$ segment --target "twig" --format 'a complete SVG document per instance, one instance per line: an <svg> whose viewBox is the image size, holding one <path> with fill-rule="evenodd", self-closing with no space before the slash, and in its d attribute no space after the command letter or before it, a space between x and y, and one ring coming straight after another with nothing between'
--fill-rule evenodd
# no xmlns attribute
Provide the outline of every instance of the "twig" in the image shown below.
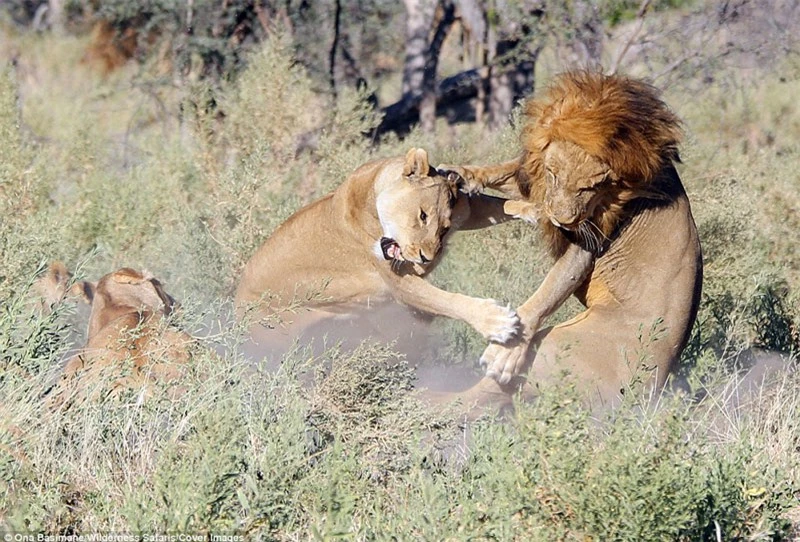
<svg viewBox="0 0 800 542"><path fill-rule="evenodd" d="M622 50L615 60L611 73L613 74L617 72L624 57L625 57L633 43L639 35L644 25L645 17L651 3L651 0L643 0L637 12L638 25L635 31L634 31L626 42Z"/></svg>

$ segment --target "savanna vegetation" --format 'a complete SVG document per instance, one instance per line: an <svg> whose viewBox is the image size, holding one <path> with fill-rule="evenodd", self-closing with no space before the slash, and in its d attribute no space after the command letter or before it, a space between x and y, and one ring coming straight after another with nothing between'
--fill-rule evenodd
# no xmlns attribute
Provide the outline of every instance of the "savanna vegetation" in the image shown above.
<svg viewBox="0 0 800 542"><path fill-rule="evenodd" d="M0 12L0 531L59 533L112 532L242 534L258 539L453 540L790 540L800 535L800 380L795 363L800 340L800 103L797 1L772 0L764 10L749 2L596 3L602 30L599 63L653 81L686 124L680 169L703 243L705 278L700 312L675 383L656 398L631 390L622 406L610 412L587 411L569 383L545 385L537 401L518 405L513 415L464 424L454 412L431 413L417 396L419 366L478 373L477 359L485 343L464 323L435 320L436 348L419 354L367 339L357 349L297 347L280 361L248 359L239 353L244 331L232 323L231 296L241 269L264 238L298 207L328 192L358 165L374 157L403 154L411 146L427 148L435 163L490 163L512 157L518 148L519 110L499 124L495 114L441 115L424 127L378 131L388 105L402 99L403 9L394 3L314 2L314 13L265 11L249 19L215 19L208 2L196 2L197 31L160 47L158 40L188 15L170 2L112 2L92 12L81 2L64 2L65 21L59 30L36 27L34 2L9 2ZM58 410L44 400L70 352L85 341L86 310L68 301L44 312L32 286L48 262L63 259L79 278L95 279L119 267L148 268L182 304L172 319L200 343L179 394L128 394ZM533 291L549 265L532 226L514 221L485 230L457 233L432 280L445 289L520 303ZM538 11L538 40L520 40L534 65L533 90L572 60L580 2L547 18ZM86 58L94 40L83 17L154 21L141 27L137 52L109 70ZM455 75L463 64L459 36L451 32L441 45L439 72ZM342 5L340 55L330 64L331 20ZM238 42L223 39L239 27L252 30ZM573 301L552 318L561 320L577 309ZM260 17L285 23L258 27Z"/></svg>

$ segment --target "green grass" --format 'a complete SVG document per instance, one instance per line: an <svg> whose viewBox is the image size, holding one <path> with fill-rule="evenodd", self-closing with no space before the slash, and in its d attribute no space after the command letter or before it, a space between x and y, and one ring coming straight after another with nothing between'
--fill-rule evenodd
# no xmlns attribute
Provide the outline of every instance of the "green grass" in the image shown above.
<svg viewBox="0 0 800 542"><path fill-rule="evenodd" d="M0 530L59 532L113 531L245 533L267 539L446 540L747 540L792 538L788 515L798 508L800 416L797 373L791 371L745 398L738 374L739 354L755 347L793 352L798 349L798 160L800 127L796 78L763 77L733 94L720 82L691 97L666 95L686 121L688 137L680 170L690 196L705 253L705 281L700 315L684 357L685 392L668 392L654 403L634 396L613 413L589 413L567 382L546 386L538 402L519 405L514 418L483 420L463 430L454 414L431 415L413 394L413 363L386 345L367 342L353 352L293 350L276 370L255 366L234 352L241 330L227 328L201 340L181 397L139 401L135 393L101 405L90 403L61 412L46 409L43 398L72 343L77 316L67 304L46 317L38 314L30 287L43 262L61 258L82 277L94 279L120 266L147 267L183 303L182 323L191 331L225 315L240 269L263 239L299 206L329 191L359 164L374 157L401 154L410 146L427 147L435 162L493 162L513 156L517 132L512 125L488 138L479 126L464 126L436 137L413 131L402 143L391 137L374 145L360 135L376 122L360 95L343 95L335 106L320 97L279 40L268 42L237 80L219 88L162 86L131 69L101 81L77 63L81 43L70 38L10 36L23 51L17 68L0 71L0 513ZM531 227L514 222L483 231L457 233L433 280L447 289L519 304L546 273L549 263ZM436 321L443 361L473 367L484 341L463 323ZM322 125L315 151L295 154L297 138ZM573 301L553 318L562 319L577 310ZM750 138L752 125L773 138ZM211 96L225 116L209 106Z"/></svg>

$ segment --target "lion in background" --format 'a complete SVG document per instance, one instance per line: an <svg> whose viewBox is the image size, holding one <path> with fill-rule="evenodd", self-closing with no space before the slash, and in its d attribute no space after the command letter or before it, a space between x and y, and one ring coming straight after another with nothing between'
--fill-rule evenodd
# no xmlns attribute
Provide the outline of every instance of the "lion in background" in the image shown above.
<svg viewBox="0 0 800 542"><path fill-rule="evenodd" d="M526 123L522 133L522 154L515 160L492 166L439 166L459 173L474 191L492 187L517 201L506 202L506 212L536 223L555 263L537 290L517 311L522 323L521 336L506 345L490 344L480 359L487 367L487 377L463 394L466 400L482 402L518 390L534 393L530 385L569 373L602 404L616 403L628 384L638 379L658 390L675 368L696 317L702 284L702 262L700 242L687 197L675 167L682 134L678 117L666 106L653 86L625 76L579 71L559 75L541 97L529 101L525 108ZM573 293L587 310L567 322L540 330L542 323ZM527 370L527 381L519 376Z"/></svg>
<svg viewBox="0 0 800 542"><path fill-rule="evenodd" d="M422 278L434 268L452 231L485 227L510 219L503 211L504 199L481 195L470 196L459 192L456 175L446 176L430 167L427 151L413 147L403 156L375 160L359 167L334 192L299 210L274 231L247 263L235 295L235 301L240 319L252 309L260 316L286 315L285 308L298 298L304 305L284 326L262 333L253 325L253 336L266 345L290 341L324 320L344 329L352 314L363 314L379 336L398 325L394 318L382 318L375 310L394 301L431 315L445 316L465 321L489 340L501 343L510 340L517 333L518 319L513 311L491 299L481 299L439 289Z"/></svg>

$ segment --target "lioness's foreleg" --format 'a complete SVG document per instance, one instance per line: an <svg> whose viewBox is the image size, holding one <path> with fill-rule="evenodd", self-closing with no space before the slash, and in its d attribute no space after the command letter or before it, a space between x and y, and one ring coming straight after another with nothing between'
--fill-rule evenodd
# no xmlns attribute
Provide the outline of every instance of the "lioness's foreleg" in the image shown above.
<svg viewBox="0 0 800 542"><path fill-rule="evenodd" d="M518 332L520 320L514 311L491 299L476 298L439 289L420 277L412 274L398 275L389 271L384 274L384 279L390 284L392 292L397 301L430 314L458 319L468 323L490 341L504 343L515 337Z"/></svg>
<svg viewBox="0 0 800 542"><path fill-rule="evenodd" d="M519 336L507 345L492 344L488 346L481 357L481 362L487 366L486 374L501 383L507 383L523 369L532 339L541 324L566 301L585 280L591 271L594 261L593 253L585 250L578 245L570 244L568 249L555 263L535 293L522 305L517 310L522 328Z"/></svg>

